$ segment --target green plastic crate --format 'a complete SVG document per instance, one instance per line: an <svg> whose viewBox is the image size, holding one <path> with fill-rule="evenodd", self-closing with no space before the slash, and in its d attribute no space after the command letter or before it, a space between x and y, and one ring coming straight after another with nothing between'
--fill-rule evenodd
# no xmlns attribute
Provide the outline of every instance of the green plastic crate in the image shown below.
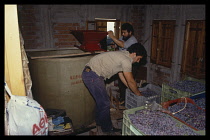
<svg viewBox="0 0 210 140"><path fill-rule="evenodd" d="M187 77L183 79L186 80L187 80L200 82L205 84L205 79L198 79L191 77Z"/></svg>
<svg viewBox="0 0 210 140"><path fill-rule="evenodd" d="M203 111L204 113L205 111L205 109L203 109L196 105L196 104L193 100L193 99L187 97L184 99L185 98L180 98L173 100L168 101L161 104L163 108L168 109L172 104L172 106L179 103L184 103L185 101L186 98L186 102L192 104L193 105L198 109ZM179 119L179 118L172 114L173 117L181 121L182 122L183 122L187 125L194 129L194 130L199 131L198 129L189 124L183 120ZM205 132L205 130L200 130L201 133L202 131ZM191 119L193 118L188 118Z"/></svg>
<svg viewBox="0 0 210 140"><path fill-rule="evenodd" d="M126 110L123 111L123 122L122 131L122 135L146 135L143 133L134 126L131 122L128 116L128 114L133 114L137 111L141 109L145 109L144 108L143 106L139 107Z"/></svg>
<svg viewBox="0 0 210 140"><path fill-rule="evenodd" d="M166 102L170 100L179 99L177 98L186 97L190 97L195 95L199 95L200 94L205 93L205 90L201 92L195 93L188 92L182 91L178 89L172 87L165 83L163 83L162 86L161 99L161 103ZM206 84L205 83L205 80L201 80L193 78L194 77L186 77L184 80L196 81L202 83Z"/></svg>
<svg viewBox="0 0 210 140"><path fill-rule="evenodd" d="M131 108L133 109L128 109L123 111L123 120L122 133L123 137L125 135L140 135L144 136L146 135L137 128L132 123L128 116L128 114L134 114L136 111L144 109L144 106L140 106L142 107ZM174 118L169 115L169 117L171 117L173 119L177 121L180 126L184 125L188 127L190 127L186 125L178 120ZM201 135L205 135L205 131L196 131L192 129L192 131L193 131L198 134Z"/></svg>

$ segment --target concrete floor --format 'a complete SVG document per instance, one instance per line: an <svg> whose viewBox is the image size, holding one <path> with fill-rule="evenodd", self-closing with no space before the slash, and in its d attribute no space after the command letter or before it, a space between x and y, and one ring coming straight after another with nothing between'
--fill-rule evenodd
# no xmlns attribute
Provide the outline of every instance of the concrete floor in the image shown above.
<svg viewBox="0 0 210 140"><path fill-rule="evenodd" d="M123 111L124 109L117 110L117 109L112 108L110 109L111 115L112 123L115 128L122 129L123 119ZM101 128L96 126L95 121L92 125L91 123L91 126L95 126L96 127L92 129L82 133L76 135L79 136L92 136L97 135L95 136L106 135L102 132ZM114 134L120 136L122 135L122 131L121 132L117 132Z"/></svg>
<svg viewBox="0 0 210 140"><path fill-rule="evenodd" d="M111 104L110 105L110 112L112 123L115 128L120 129L122 130L123 118L123 111L126 109L123 103L124 102L120 102L117 97L119 97L118 87L113 86L113 85L109 85L107 89L108 93L110 97ZM96 123L94 122L85 128L81 130L77 130L71 135L82 136L86 136L101 135L105 135L102 131L100 127L96 126ZM114 134L120 136L122 135L122 131L121 132L117 132ZM70 135L72 134L68 134L66 135ZM113 84L115 82L111 83Z"/></svg>

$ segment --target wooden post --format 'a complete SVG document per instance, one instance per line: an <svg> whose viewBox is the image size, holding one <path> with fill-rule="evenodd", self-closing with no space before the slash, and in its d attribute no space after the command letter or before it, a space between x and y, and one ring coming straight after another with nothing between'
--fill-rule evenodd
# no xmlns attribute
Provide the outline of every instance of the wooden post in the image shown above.
<svg viewBox="0 0 210 140"><path fill-rule="evenodd" d="M186 25L185 35L184 46L183 51L182 66L182 73L184 73L185 75L186 71L186 66L187 62L186 64L187 58L187 53L189 41L190 26L190 22L187 22Z"/></svg>
<svg viewBox="0 0 210 140"><path fill-rule="evenodd" d="M18 24L17 9L17 5L5 5L5 50L5 56L4 54L5 62L5 74L4 72L5 80L13 95L15 95L26 96L25 89L24 81L22 64L21 53L20 43L19 30Z"/></svg>

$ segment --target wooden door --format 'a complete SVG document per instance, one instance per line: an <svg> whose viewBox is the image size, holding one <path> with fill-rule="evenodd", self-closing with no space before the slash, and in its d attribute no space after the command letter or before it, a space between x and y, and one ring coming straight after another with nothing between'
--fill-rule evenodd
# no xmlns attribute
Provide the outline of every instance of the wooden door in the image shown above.
<svg viewBox="0 0 210 140"><path fill-rule="evenodd" d="M197 78L205 78L205 21L201 20L189 20L185 22L187 23L186 24L185 37L183 50L182 61L182 65L181 70L182 74L191 76Z"/></svg>
<svg viewBox="0 0 210 140"><path fill-rule="evenodd" d="M115 27L114 25L115 32L114 30L115 34L115 36L118 40L119 39L121 31L120 26L120 21L118 20L115 21Z"/></svg>
<svg viewBox="0 0 210 140"><path fill-rule="evenodd" d="M174 20L155 20L153 21L152 30L152 38L151 55L151 62L157 64L170 68L171 66L173 51L174 39L175 29L175 25L176 21Z"/></svg>

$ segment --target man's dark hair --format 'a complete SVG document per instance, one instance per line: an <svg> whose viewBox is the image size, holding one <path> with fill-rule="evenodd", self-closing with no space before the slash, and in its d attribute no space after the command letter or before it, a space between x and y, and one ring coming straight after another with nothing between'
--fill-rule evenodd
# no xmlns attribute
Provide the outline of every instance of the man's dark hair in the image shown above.
<svg viewBox="0 0 210 140"><path fill-rule="evenodd" d="M139 63L141 65L145 65L147 62L147 52L144 46L140 43L137 43L133 44L126 50L130 52L128 53L136 53L137 56L142 56L142 57Z"/></svg>
<svg viewBox="0 0 210 140"><path fill-rule="evenodd" d="M132 25L128 23L124 23L121 27L121 30L127 30L127 32L132 32L132 35L134 35L134 30Z"/></svg>

